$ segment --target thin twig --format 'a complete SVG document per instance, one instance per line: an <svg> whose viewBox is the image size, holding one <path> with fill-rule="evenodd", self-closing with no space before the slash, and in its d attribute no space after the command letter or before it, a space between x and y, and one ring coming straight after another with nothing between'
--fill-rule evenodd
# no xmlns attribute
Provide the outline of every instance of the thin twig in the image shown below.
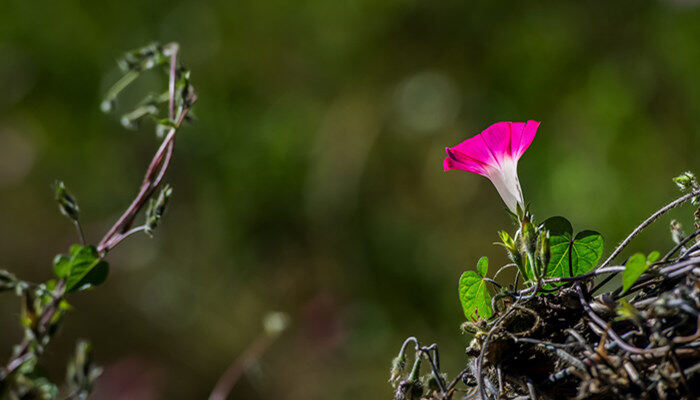
<svg viewBox="0 0 700 400"><path fill-rule="evenodd" d="M209 397L209 400L225 400L230 393L236 383L247 369L261 357L267 349L274 341L275 337L267 334L263 334L254 340L254 342L242 353L240 357L231 364L220 378Z"/></svg>
<svg viewBox="0 0 700 400"><path fill-rule="evenodd" d="M482 371L485 354L489 344L492 336L503 320L511 313L515 310L515 305L519 302L517 301L501 316L500 316L489 331L484 341L477 361L476 370L476 376L479 393L481 400L488 400L489 398L485 390L483 371Z"/></svg>
<svg viewBox="0 0 700 400"><path fill-rule="evenodd" d="M153 158L144 178L141 188L137 196L131 204L98 244L97 249L100 254L105 254L121 241L121 231L127 230L135 217L144 206L157 187L153 179L157 172L164 171L169 165L165 163L161 163L166 152L174 139L175 135L189 110L189 107L183 110L174 127L172 127ZM116 234L119 239L111 243L109 247L107 245ZM164 160L169 162L169 156Z"/></svg>
<svg viewBox="0 0 700 400"><path fill-rule="evenodd" d="M36 329L37 334L42 338L48 334L48 326L53 317L58 310L58 306L64 295L66 282L64 278L57 282L56 287L51 295L52 297L51 302L45 306L40 316ZM26 337L19 346L19 351L8 361L7 365L0 373L0 382L2 382L6 376L13 372L34 355L30 350L30 339Z"/></svg>
<svg viewBox="0 0 700 400"><path fill-rule="evenodd" d="M86 245L86 242L84 234L82 227L80 223L77 219L74 219L73 221L80 241L82 245Z"/></svg>
<svg viewBox="0 0 700 400"><path fill-rule="evenodd" d="M189 112L192 104L196 101L196 94L191 100L190 107L178 109L177 118L175 111L175 83L177 76L177 64L178 48L177 44L173 43L169 45L171 49L171 56L169 82L169 115L174 124L170 129L153 158L147 170L138 194L131 204L107 233L96 247L101 255L105 254L125 238L124 234L131 226L135 217L144 206L160 184L170 162L174 146L175 135Z"/></svg>
<svg viewBox="0 0 700 400"><path fill-rule="evenodd" d="M674 208L700 194L700 190L697 190L680 197L662 208L653 214L636 228L632 232L613 252L598 268L602 268L608 265L616 256L620 254L629 243L643 230L662 215Z"/></svg>
<svg viewBox="0 0 700 400"><path fill-rule="evenodd" d="M439 368L431 356L429 348L422 347L420 350L427 358L431 366L432 371L436 378L439 387L442 393L446 393L446 389L444 383L441 378ZM437 345L432 345L435 346Z"/></svg>
<svg viewBox="0 0 700 400"><path fill-rule="evenodd" d="M668 345L650 349L642 349L628 344L613 330L609 326L602 318L595 313L586 299L581 285L579 282L576 286L579 296L580 301L591 320L612 338L622 350L635 354L646 355L661 355L668 351L669 347Z"/></svg>
<svg viewBox="0 0 700 400"><path fill-rule="evenodd" d="M700 233L700 229L689 235L686 237L670 250L660 261L660 262L664 262L668 260L670 256L671 256L677 251L680 249L691 240L696 237Z"/></svg>

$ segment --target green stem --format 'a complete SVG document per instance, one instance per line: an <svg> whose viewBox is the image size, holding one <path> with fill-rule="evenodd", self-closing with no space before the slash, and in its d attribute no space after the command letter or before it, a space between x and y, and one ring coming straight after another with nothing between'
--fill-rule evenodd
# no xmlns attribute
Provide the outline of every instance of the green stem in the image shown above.
<svg viewBox="0 0 700 400"><path fill-rule="evenodd" d="M107 93L103 102L103 109L105 103L110 104L118 95L122 91L139 76L139 71L132 70L127 73L123 76L116 82L110 88Z"/></svg>
<svg viewBox="0 0 700 400"><path fill-rule="evenodd" d="M415 361L411 372L408 379L412 382L416 382L418 380L419 376L420 369L421 359L422 354L418 350L416 353Z"/></svg>

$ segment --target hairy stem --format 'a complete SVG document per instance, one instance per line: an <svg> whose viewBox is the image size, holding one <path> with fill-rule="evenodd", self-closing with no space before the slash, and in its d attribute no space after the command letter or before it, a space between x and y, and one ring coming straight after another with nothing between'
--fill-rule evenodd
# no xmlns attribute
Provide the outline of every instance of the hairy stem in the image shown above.
<svg viewBox="0 0 700 400"><path fill-rule="evenodd" d="M631 241L648 226L668 211L680 205L696 196L700 195L700 190L697 190L680 197L662 208L653 214L636 228L632 232L613 252L598 268L606 267L614 258L618 256Z"/></svg>

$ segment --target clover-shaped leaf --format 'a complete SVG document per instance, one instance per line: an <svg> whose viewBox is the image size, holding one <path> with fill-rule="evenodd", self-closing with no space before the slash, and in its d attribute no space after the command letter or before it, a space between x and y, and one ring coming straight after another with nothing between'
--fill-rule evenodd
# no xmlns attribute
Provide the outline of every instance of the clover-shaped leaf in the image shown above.
<svg viewBox="0 0 700 400"><path fill-rule="evenodd" d="M602 255L603 251L603 238L598 232L587 230L580 232L574 237L571 223L563 217L556 217L548 218L543 224L546 229L550 232L550 250L551 256L548 268L547 277L570 277L579 275L587 272L591 270L596 266Z"/></svg>
<svg viewBox="0 0 700 400"><path fill-rule="evenodd" d="M482 257L478 264L479 273L472 271L465 271L461 276L459 282L459 297L466 317L470 320L475 321L479 318L488 319L492 316L493 312L491 306L491 297L486 286L486 282L478 273L486 274L488 266L488 258Z"/></svg>

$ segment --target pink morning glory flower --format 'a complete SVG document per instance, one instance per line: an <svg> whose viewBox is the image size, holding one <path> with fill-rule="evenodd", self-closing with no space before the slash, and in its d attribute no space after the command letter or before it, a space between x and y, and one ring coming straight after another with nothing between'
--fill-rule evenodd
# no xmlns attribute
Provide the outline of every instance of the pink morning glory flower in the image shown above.
<svg viewBox="0 0 700 400"><path fill-rule="evenodd" d="M540 122L530 120L525 123L521 122L499 122L492 125L477 135L455 146L445 149L448 155L442 163L445 171L454 169L468 171L482 175L491 180L504 202L511 211L515 213L517 203L524 209L524 200L517 173L517 165L519 159L532 142Z"/></svg>

